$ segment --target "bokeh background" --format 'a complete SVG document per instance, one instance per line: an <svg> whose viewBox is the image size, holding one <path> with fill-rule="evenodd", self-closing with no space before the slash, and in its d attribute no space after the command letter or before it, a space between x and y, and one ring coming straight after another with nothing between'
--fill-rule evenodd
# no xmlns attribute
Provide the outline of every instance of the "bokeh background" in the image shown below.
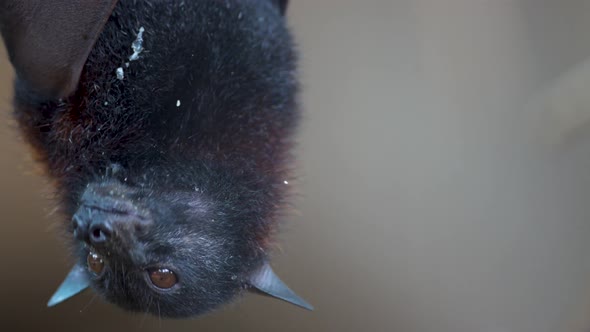
<svg viewBox="0 0 590 332"><path fill-rule="evenodd" d="M1 46L0 69L0 319L2 331L258 331L545 332L590 332L590 70L586 60L590 55L590 0L297 0L291 2L288 18L302 53L303 102L306 114L298 151L300 165L298 215L291 217L282 238L283 250L273 262L278 273L296 291L315 305L317 311L309 312L254 294L218 313L191 321L170 321L139 315L131 316L87 293L50 310L44 305L69 268L68 256L54 229L60 217L51 214L53 204L46 198L51 189L37 173L9 115L13 72Z"/></svg>

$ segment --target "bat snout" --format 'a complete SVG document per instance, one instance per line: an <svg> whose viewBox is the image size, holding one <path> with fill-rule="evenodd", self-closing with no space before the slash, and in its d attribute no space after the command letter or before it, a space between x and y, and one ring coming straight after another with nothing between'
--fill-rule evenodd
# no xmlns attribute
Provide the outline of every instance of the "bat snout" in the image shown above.
<svg viewBox="0 0 590 332"><path fill-rule="evenodd" d="M100 186L99 190L91 186L83 195L82 203L77 211L72 218L72 224L73 234L76 239L84 242L96 248L104 247L108 248L122 242L129 242L146 231L148 227L152 224L149 214L135 204L132 199L126 197L122 192L122 188Z"/></svg>
<svg viewBox="0 0 590 332"><path fill-rule="evenodd" d="M103 247L112 245L116 242L127 241L139 235L150 225L146 219L136 215L105 211L100 210L92 207L82 206L72 218L72 225L74 237L78 240L85 242L94 247Z"/></svg>

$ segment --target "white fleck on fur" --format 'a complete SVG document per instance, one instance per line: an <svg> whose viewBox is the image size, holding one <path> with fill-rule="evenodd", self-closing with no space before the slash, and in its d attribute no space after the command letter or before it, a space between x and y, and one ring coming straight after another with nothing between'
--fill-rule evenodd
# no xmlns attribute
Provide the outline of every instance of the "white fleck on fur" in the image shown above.
<svg viewBox="0 0 590 332"><path fill-rule="evenodd" d="M122 67L118 67L116 70L116 73L117 79L122 80L124 79L124 71Z"/></svg>
<svg viewBox="0 0 590 332"><path fill-rule="evenodd" d="M132 43L132 48L134 52L129 58L130 61L133 61L139 59L139 55L143 50L143 32L145 31L143 27L140 27L136 40Z"/></svg>
<svg viewBox="0 0 590 332"><path fill-rule="evenodd" d="M176 105L176 107L180 107L181 103L180 100L177 100Z"/></svg>
<svg viewBox="0 0 590 332"><path fill-rule="evenodd" d="M143 50L143 32L146 30L142 27L140 27L136 38L133 42L131 46L134 52L129 58L129 61L139 60L139 55ZM124 72L123 67L119 67L116 69L116 73L117 79L122 80L124 79ZM128 68L129 66L129 62L125 62L125 67Z"/></svg>

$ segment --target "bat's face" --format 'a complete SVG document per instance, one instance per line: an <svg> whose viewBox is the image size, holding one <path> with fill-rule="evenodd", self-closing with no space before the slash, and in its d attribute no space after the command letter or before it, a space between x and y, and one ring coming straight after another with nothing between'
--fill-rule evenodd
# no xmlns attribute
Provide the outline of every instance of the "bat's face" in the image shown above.
<svg viewBox="0 0 590 332"><path fill-rule="evenodd" d="M199 191L188 192L176 191L160 192L133 186L114 180L89 184L81 197L79 208L72 218L73 235L78 246L81 264L85 265L93 287L108 300L129 310L173 317L194 315L210 310L232 298L240 290L244 277L239 269L242 264L236 264L240 259L240 243L222 230L223 216L215 215L216 207Z"/></svg>

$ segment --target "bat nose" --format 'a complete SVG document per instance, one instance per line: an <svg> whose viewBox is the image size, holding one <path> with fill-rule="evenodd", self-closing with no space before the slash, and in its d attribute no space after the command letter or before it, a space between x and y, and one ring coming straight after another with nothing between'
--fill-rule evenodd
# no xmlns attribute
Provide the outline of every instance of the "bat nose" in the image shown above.
<svg viewBox="0 0 590 332"><path fill-rule="evenodd" d="M87 242L93 245L99 245L103 244L109 240L113 232L112 225L110 221L99 216L99 219L93 221L86 217L88 213L83 213L77 212L72 219L72 226L75 238L81 241Z"/></svg>
<svg viewBox="0 0 590 332"><path fill-rule="evenodd" d="M81 206L72 218L72 224L73 234L76 239L85 242L95 248L111 246L114 238L130 238L144 228L144 222L138 216L105 211L85 206Z"/></svg>

